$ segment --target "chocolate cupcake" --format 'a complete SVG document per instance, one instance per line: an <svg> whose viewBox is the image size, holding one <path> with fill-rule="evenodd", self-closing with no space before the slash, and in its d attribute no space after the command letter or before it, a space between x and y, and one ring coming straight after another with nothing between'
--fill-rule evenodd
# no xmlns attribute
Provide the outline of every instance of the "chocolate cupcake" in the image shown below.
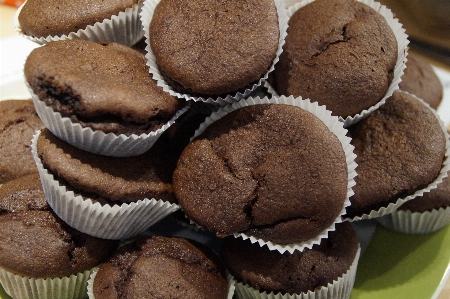
<svg viewBox="0 0 450 299"><path fill-rule="evenodd" d="M45 196L37 174L32 174L5 183L0 189L0 252L0 282L8 294L14 298L80 298L85 296L86 292L87 280L94 269L107 259L112 252L117 248L119 242L99 239L82 233L70 227L55 215L47 204Z"/></svg>
<svg viewBox="0 0 450 299"><path fill-rule="evenodd" d="M302 96L327 107L335 116L339 116L346 126L356 122L364 116L377 108L397 89L404 67L408 41L401 26L389 10L375 2L367 4L354 0L319 0L315 1L304 1L289 8L289 23L288 32L280 59L275 68L274 74L275 80L274 87L278 95Z"/></svg>
<svg viewBox="0 0 450 299"><path fill-rule="evenodd" d="M164 92L149 75L143 54L129 47L115 43L99 43L81 40L67 40L49 43L32 51L26 60L24 71L38 113L48 129L60 138L81 149L98 154L114 156L129 156L141 154L149 149L166 128L167 129L184 110L179 110L183 103Z"/></svg>
<svg viewBox="0 0 450 299"><path fill-rule="evenodd" d="M265 247L261 247L246 240L235 238L231 236L225 238L222 247L222 258L227 269L236 281L235 285L237 298L295 298L314 294L314 298L333 298L340 299L349 298L352 289L359 257L359 243L356 233L350 223L346 222L336 225L336 230L330 233L328 238L322 240L320 244L315 245L310 249L281 254L276 251L272 251Z"/></svg>
<svg viewBox="0 0 450 299"><path fill-rule="evenodd" d="M444 227L450 223L450 177L446 176L436 188L431 190L431 191L406 202L398 207L395 211L388 215L379 218L378 221L384 226L399 232L411 234L424 234L434 232Z"/></svg>
<svg viewBox="0 0 450 299"><path fill-rule="evenodd" d="M195 223L221 237L234 234L260 242L280 251L300 250L320 241L334 226L334 222L340 222L340 215L351 191L355 169L353 152L341 123L324 108L300 99L282 97L276 100L253 98L241 101L214 113L198 130L195 138L182 152L173 175L174 192L184 212Z"/></svg>
<svg viewBox="0 0 450 299"><path fill-rule="evenodd" d="M443 98L443 85L430 64L417 54L409 53L406 64L406 68L399 86L401 90L411 93L422 99L432 107L432 108L437 109Z"/></svg>
<svg viewBox="0 0 450 299"><path fill-rule="evenodd" d="M158 84L171 94L181 98L224 104L241 99L261 84L261 79L267 78L279 56L284 38L287 21L284 5L280 0L255 0L249 1L235 0L222 3L214 0L202 1L193 1L151 0L145 2L141 14L146 38L148 65Z"/></svg>
<svg viewBox="0 0 450 299"><path fill-rule="evenodd" d="M230 298L224 269L218 257L210 250L197 242L182 238L158 236L152 237L142 237L121 247L107 262L100 266L89 282L88 292L90 298L102 299L139 298L206 298L224 299Z"/></svg>
<svg viewBox="0 0 450 299"><path fill-rule="evenodd" d="M6 100L0 101L0 167L0 184L1 184L27 174L38 173L33 159L31 155L31 140L33 135L36 130L44 128L44 125L38 116L30 98L29 100Z"/></svg>
<svg viewBox="0 0 450 299"><path fill-rule="evenodd" d="M115 42L124 44L130 46L134 45L143 35L142 25L139 15L143 0L120 0L100 1L78 0L73 1L43 0L30 0L23 4L17 11L14 22L14 27L19 34L32 41L42 44L53 41L71 39L81 39L102 42Z"/></svg>
<svg viewBox="0 0 450 299"><path fill-rule="evenodd" d="M91 235L107 239L122 239L134 236L140 233L156 222L179 208L173 195L171 177L177 158L162 138L149 151L141 155L132 157L112 157L97 155L83 151L59 139L48 130L45 129L35 135L32 145L33 154L43 185L47 200L52 208L59 217L78 230Z"/></svg>
<svg viewBox="0 0 450 299"><path fill-rule="evenodd" d="M358 123L348 127L350 137L355 148L358 175L355 179L354 195L350 197L351 205L347 210L347 217L355 220L379 217L391 213L402 204L435 188L446 175L449 167L449 142L447 132L442 122L433 110L425 103L414 95L401 91L396 91L380 108L365 119Z"/></svg>

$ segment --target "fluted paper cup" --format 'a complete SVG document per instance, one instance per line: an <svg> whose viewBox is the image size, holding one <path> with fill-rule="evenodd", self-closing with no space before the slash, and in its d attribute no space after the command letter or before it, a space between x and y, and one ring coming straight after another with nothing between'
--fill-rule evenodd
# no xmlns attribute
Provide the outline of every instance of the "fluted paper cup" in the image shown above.
<svg viewBox="0 0 450 299"><path fill-rule="evenodd" d="M32 143L32 152L40 177L45 195L48 203L54 212L65 222L70 226L79 231L98 238L119 240L132 237L141 233L160 220L179 209L178 205L159 199L151 198L153 199L144 198L135 202L112 205L107 204L103 205L70 191L55 178L43 165L37 154L37 141L40 131L38 131L33 138Z"/></svg>
<svg viewBox="0 0 450 299"><path fill-rule="evenodd" d="M101 22L98 22L83 29L64 35L59 36L35 37L26 35L22 30L18 17L22 8L27 3L24 3L19 7L14 16L13 25L17 33L24 38L42 45L52 41L72 39L80 39L98 42L115 42L131 46L135 44L143 37L144 33L142 29L142 24L139 16L142 4L136 4L122 12L112 16L110 19L106 19Z"/></svg>

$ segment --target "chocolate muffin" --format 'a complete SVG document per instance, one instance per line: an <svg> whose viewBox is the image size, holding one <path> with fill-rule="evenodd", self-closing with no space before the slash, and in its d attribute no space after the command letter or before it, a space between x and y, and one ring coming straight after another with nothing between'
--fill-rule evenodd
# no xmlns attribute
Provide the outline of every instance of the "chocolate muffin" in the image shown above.
<svg viewBox="0 0 450 299"><path fill-rule="evenodd" d="M310 112L295 106L283 104L256 104L235 110L211 124L200 136L186 146L180 157L173 175L174 192L183 210L189 218L202 227L222 237L239 232L243 232L259 238L279 244L287 244L298 243L316 237L333 223L343 207L347 194L348 173L345 153L339 140L321 120Z"/></svg>
<svg viewBox="0 0 450 299"><path fill-rule="evenodd" d="M51 211L31 210L0 215L0 248L2 253L0 257L0 267L15 274L35 278L51 278L68 276L93 268L103 262L116 247L119 242L92 237L74 230L59 219Z"/></svg>
<svg viewBox="0 0 450 299"><path fill-rule="evenodd" d="M31 140L33 135L36 130L44 128L44 125L38 116L31 100L6 100L0 101L0 184L1 184L27 174L37 173L35 164L31 155Z"/></svg>
<svg viewBox="0 0 450 299"><path fill-rule="evenodd" d="M404 203L393 212L385 216L378 218L378 222L390 229L401 233L412 234L428 234L439 230L450 224L450 178L446 176L438 186L429 192L425 193L421 196L416 197Z"/></svg>
<svg viewBox="0 0 450 299"><path fill-rule="evenodd" d="M406 68L402 77L402 81L400 82L399 87L402 90L413 94L427 102L432 108L437 109L443 97L443 87L440 80L437 76L431 65L420 56L418 54L410 53L409 52L406 64Z"/></svg>
<svg viewBox="0 0 450 299"><path fill-rule="evenodd" d="M181 238L158 236L152 237L143 237L125 245L121 248L105 263L101 265L93 281L93 293L96 299L133 298L227 298L228 288L224 269L219 259L212 251L196 242Z"/></svg>
<svg viewBox="0 0 450 299"><path fill-rule="evenodd" d="M0 187L0 215L15 212L33 210L51 210L47 202L38 173L37 172L32 174L22 176L16 179L7 182Z"/></svg>
<svg viewBox="0 0 450 299"><path fill-rule="evenodd" d="M117 241L108 241L89 236L72 229L54 214L47 204L45 196L37 174L31 174L8 182L0 187L0 252L0 268L14 274L32 278L61 278L89 270L97 266L107 258L118 245Z"/></svg>
<svg viewBox="0 0 450 299"><path fill-rule="evenodd" d="M296 251L292 254L288 253L281 254L276 251L271 251L267 247L252 243L248 240L244 240L230 236L224 239L222 247L222 256L225 266L238 282L246 284L260 292L290 294L298 294L321 289L336 280L349 270L357 255L359 244L355 229L347 222L336 224L336 230L330 233L329 238L323 239L321 243L303 251Z"/></svg>
<svg viewBox="0 0 450 299"><path fill-rule="evenodd" d="M163 140L159 140L148 152L140 156L120 158L92 154L79 149L59 139L48 130L44 128L37 139L37 154L43 165L60 183L76 193L103 203L118 204L137 201L146 198L156 198L175 203L171 181L177 158Z"/></svg>
<svg viewBox="0 0 450 299"><path fill-rule="evenodd" d="M438 187L428 192L423 194L423 196L417 197L401 205L397 210L408 210L412 212L423 212L441 208L446 208L450 206L450 177L446 176L441 183L436 186Z"/></svg>
<svg viewBox="0 0 450 299"><path fill-rule="evenodd" d="M405 92L397 91L379 109L360 122L349 127L349 134L352 138L351 143L355 146L356 160L358 167L358 175L355 179L354 195L350 197L351 205L347 210L350 217L358 216L375 211L387 206L424 188L436 180L443 166L446 150L446 137L437 117L432 110L414 96Z"/></svg>
<svg viewBox="0 0 450 299"><path fill-rule="evenodd" d="M149 44L157 64L167 83L176 91L181 93L207 97L220 96L238 92L258 82L261 77L268 72L277 54L280 33L277 8L273 0L237 0L222 2L213 0L201 1L181 0L183 1L163 0L155 6L149 27Z"/></svg>
<svg viewBox="0 0 450 299"><path fill-rule="evenodd" d="M56 214L69 225L82 232L97 237L107 239L125 239L130 238L141 233L160 220L179 209L173 194L172 181L172 173L178 157L165 138L160 139L150 150L140 156L118 158L89 153L72 146L56 137L49 130L44 130L33 137L32 150L48 202Z"/></svg>
<svg viewBox="0 0 450 299"><path fill-rule="evenodd" d="M147 133L156 130L161 127L174 116L181 103L158 87L149 74L144 54L124 45L113 43L99 43L81 40L66 40L53 42L33 50L27 58L24 69L26 79L31 88L40 100L64 117L68 117L74 123L107 133L111 132L117 135L122 134L126 135Z"/></svg>
<svg viewBox="0 0 450 299"><path fill-rule="evenodd" d="M384 17L378 12L367 5L355 0L317 0L298 9L290 18L288 32L280 59L274 69L275 81L275 89L279 95L287 95L300 96L316 101L321 105L325 105L334 115L344 118L358 114L374 105L384 98L392 81L397 60L398 46L396 36Z"/></svg>
<svg viewBox="0 0 450 299"><path fill-rule="evenodd" d="M24 4L18 16L18 20L24 34L36 37L41 37L67 35L80 29L84 29L89 25L93 25L106 19L110 19L114 15L116 15L137 4L143 2L143 0L114 0L102 1L80 0L65 1L51 0L29 0Z"/></svg>

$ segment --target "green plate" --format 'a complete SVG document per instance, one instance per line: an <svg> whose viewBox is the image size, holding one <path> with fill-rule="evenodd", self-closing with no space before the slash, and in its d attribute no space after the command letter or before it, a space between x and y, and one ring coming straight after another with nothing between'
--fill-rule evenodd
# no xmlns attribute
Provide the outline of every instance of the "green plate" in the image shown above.
<svg viewBox="0 0 450 299"><path fill-rule="evenodd" d="M377 225L376 230L368 247L360 259L353 291L350 299L368 299L391 298L401 299L405 298L430 299L445 281L450 262L450 225L434 233L422 235L410 235L398 233Z"/></svg>

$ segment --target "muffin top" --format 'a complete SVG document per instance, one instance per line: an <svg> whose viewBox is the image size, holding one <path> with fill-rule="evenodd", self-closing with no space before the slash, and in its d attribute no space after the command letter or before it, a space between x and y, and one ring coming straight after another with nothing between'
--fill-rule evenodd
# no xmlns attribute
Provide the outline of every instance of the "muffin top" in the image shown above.
<svg viewBox="0 0 450 299"><path fill-rule="evenodd" d="M293 294L298 294L319 289L341 276L349 269L356 256L359 245L357 234L349 222L336 224L336 230L329 233L328 239L323 239L321 243L303 251L296 251L292 253L282 253L269 250L267 246L261 246L257 243L252 243L248 240L244 240L230 236L224 239L222 247L222 256L226 268L238 281L249 285L256 290L276 293L279 292Z"/></svg>
<svg viewBox="0 0 450 299"><path fill-rule="evenodd" d="M74 230L57 217L48 206L37 174L32 174L8 182L0 187L0 253L0 268L18 275L36 278L52 278L69 276L96 267L107 258L117 246L118 242L95 238Z"/></svg>
<svg viewBox="0 0 450 299"><path fill-rule="evenodd" d="M302 96L327 107L336 116L346 117L355 115L379 102L385 95L392 80L397 58L398 45L394 34L383 16L373 9L365 4L355 0L317 0L297 10L290 19L286 39L280 59L275 68L275 88L279 95Z"/></svg>
<svg viewBox="0 0 450 299"><path fill-rule="evenodd" d="M429 192L424 193L424 195L413 199L401 205L397 210L408 210L412 212L421 212L430 211L434 209L445 208L450 207L450 177L446 176L441 183L437 185L437 188L433 189Z"/></svg>
<svg viewBox="0 0 450 299"><path fill-rule="evenodd" d="M174 192L185 214L196 223L219 236L223 236L252 229L251 234L279 244L290 244L304 241L316 236L333 223L343 207L347 192L347 167L345 154L339 140L326 126L322 121L311 113L298 107L280 104L261 104L246 107L233 111L210 125L208 129L186 147L179 158L173 177Z"/></svg>
<svg viewBox="0 0 450 299"><path fill-rule="evenodd" d="M37 169L31 154L31 140L35 131L44 127L44 125L38 116L34 107L33 102L29 99L24 100L8 100L0 101L0 180L0 184L27 174L37 173Z"/></svg>
<svg viewBox="0 0 450 299"><path fill-rule="evenodd" d="M408 53L408 58L406 62L406 68L402 77L402 80L399 85L400 89L413 94L427 102L432 108L437 109L443 97L443 87L439 78L438 78L431 65L417 54L413 53Z"/></svg>
<svg viewBox="0 0 450 299"><path fill-rule="evenodd" d="M42 186L38 172L31 174L22 176L16 179L10 181L4 184L0 188L0 215L3 214L31 210L51 210L46 200L45 194L42 189Z"/></svg>
<svg viewBox="0 0 450 299"><path fill-rule="evenodd" d="M228 288L224 269L218 257L207 248L193 241L181 238L158 236L152 237L142 237L121 247L105 264L101 265L94 280L93 291L96 299L143 298L227 298Z"/></svg>
<svg viewBox="0 0 450 299"><path fill-rule="evenodd" d="M429 192L424 193L423 196L417 197L401 205L397 210L408 210L412 212L423 212L441 208L447 208L450 204L450 177L448 176L443 179L441 183L437 185L437 188L433 189Z"/></svg>
<svg viewBox="0 0 450 299"><path fill-rule="evenodd" d="M36 95L55 111L86 127L101 131L128 135L146 133L156 130L172 118L180 106L180 102L157 86L148 71L144 54L124 45L116 43L102 43L80 40L53 41L33 50L27 58L24 69L26 79Z"/></svg>
<svg viewBox="0 0 450 299"><path fill-rule="evenodd" d="M172 187L172 173L178 158L172 151L166 142L161 137L148 152L138 156L121 158L98 155L83 151L57 138L48 129L44 129L40 134L37 141L37 153L44 167L51 173L64 185L74 192L93 199L122 203L154 198L175 202Z"/></svg>
<svg viewBox="0 0 450 299"><path fill-rule="evenodd" d="M21 28L24 34L35 37L41 37L67 35L80 29L84 29L89 25L93 25L97 22L101 22L105 19L109 19L112 15L116 15L120 12L138 3L143 2L143 0L109 0L105 1L79 0L64 1L56 0L30 0L25 3L20 12L18 18Z"/></svg>
<svg viewBox="0 0 450 299"><path fill-rule="evenodd" d="M105 260L118 245L118 241L105 240L86 235L71 228L50 211L40 210L31 210L0 215L0 257L0 267L15 274L35 278L52 278L68 276L91 269Z"/></svg>
<svg viewBox="0 0 450 299"><path fill-rule="evenodd" d="M259 80L261 76L268 71L276 54L280 34L279 30L277 9L273 0L237 0L227 1L205 0L201 1L183 0L161 0L156 7L149 27L151 48L160 69L176 84L172 87L179 85L187 93L197 93L205 95L220 95L235 92Z"/></svg>
<svg viewBox="0 0 450 299"><path fill-rule="evenodd" d="M358 176L355 179L356 185L353 189L355 193L350 199L351 205L348 210L348 215L353 216L376 210L427 186L437 178L443 164L446 142L444 133L435 114L423 103L410 94L397 90L381 107L365 119L347 128L355 149Z"/></svg>

